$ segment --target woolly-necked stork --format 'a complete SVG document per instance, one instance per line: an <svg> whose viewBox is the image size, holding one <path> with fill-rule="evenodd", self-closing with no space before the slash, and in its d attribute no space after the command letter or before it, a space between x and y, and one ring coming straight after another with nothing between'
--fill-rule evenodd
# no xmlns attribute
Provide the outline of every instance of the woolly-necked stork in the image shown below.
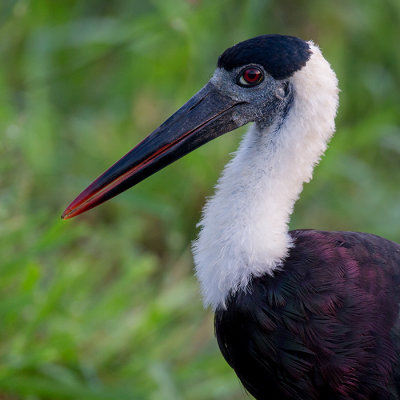
<svg viewBox="0 0 400 400"><path fill-rule="evenodd" d="M334 131L334 123L338 102L338 90L336 76L316 45L291 36L265 35L244 41L226 50L219 58L217 68L209 82L181 108L145 139L97 179L70 204L62 216L67 219L86 211L115 196L208 141L250 122L254 122L233 158L226 167L217 185L215 194L205 205L199 236L194 245L194 258L205 304L215 310L215 327L218 343L223 355L248 391L257 399L337 399L378 400L400 399L400 324L399 313L400 291L400 245L372 234L307 230L288 231L288 221L304 182L308 182Z"/></svg>

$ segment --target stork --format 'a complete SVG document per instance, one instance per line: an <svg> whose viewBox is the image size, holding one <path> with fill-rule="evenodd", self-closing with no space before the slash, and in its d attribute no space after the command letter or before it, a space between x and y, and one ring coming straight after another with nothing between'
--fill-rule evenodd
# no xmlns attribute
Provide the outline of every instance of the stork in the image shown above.
<svg viewBox="0 0 400 400"><path fill-rule="evenodd" d="M193 246L196 271L205 304L215 310L215 332L221 352L244 386L257 399L336 400L400 400L400 324L399 313L400 291L400 245L372 234L349 232L330 232L314 230L288 230L289 219L304 184L311 179L314 166L318 163L335 129L334 121L338 104L337 77L316 45L291 36L264 35L241 42L228 49L219 57L217 67L209 82L184 105L158 128L97 179L72 202L63 213L63 219L71 218L108 200L210 140L253 121L234 157L228 164L217 184L215 194L204 207L199 236Z"/></svg>

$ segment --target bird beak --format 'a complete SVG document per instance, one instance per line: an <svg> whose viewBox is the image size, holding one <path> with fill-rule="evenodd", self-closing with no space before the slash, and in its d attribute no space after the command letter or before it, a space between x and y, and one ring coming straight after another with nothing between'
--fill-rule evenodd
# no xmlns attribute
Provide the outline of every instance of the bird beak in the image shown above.
<svg viewBox="0 0 400 400"><path fill-rule="evenodd" d="M239 102L223 94L212 84L209 83L195 95L183 106L147 137L99 177L78 196L66 209L62 215L62 219L68 219L87 211L112 198L136 184L195 149L215 138L223 134L233 130L244 124L234 117L235 111L244 102Z"/></svg>

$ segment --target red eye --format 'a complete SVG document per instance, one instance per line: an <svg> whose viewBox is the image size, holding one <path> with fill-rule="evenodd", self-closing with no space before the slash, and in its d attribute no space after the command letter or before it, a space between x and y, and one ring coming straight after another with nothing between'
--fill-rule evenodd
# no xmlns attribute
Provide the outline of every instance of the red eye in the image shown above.
<svg viewBox="0 0 400 400"><path fill-rule="evenodd" d="M260 83L263 79L263 75L262 71L258 68L254 67L249 67L251 68L247 68L240 73L238 83L242 86L254 86Z"/></svg>

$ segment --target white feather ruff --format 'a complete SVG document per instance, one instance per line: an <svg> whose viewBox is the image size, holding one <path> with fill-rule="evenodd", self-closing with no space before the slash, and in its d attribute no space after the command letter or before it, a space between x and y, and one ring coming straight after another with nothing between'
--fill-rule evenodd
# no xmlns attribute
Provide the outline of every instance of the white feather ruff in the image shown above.
<svg viewBox="0 0 400 400"><path fill-rule="evenodd" d="M205 307L210 305L214 310L218 307L224 307L225 301L230 292L241 290L251 290L249 283L252 277L271 273L281 265L292 245L288 230L288 224L295 202L298 198L304 182L310 181L314 167L319 161L335 128L334 121L338 104L338 94L337 79L329 64L323 57L318 47L309 41L312 54L306 65L290 78L294 89L293 104L282 126L272 126L263 131L258 130L255 124L250 128L234 157L227 165L217 184L215 194L204 207L199 236L193 246L196 274L200 282Z"/></svg>

